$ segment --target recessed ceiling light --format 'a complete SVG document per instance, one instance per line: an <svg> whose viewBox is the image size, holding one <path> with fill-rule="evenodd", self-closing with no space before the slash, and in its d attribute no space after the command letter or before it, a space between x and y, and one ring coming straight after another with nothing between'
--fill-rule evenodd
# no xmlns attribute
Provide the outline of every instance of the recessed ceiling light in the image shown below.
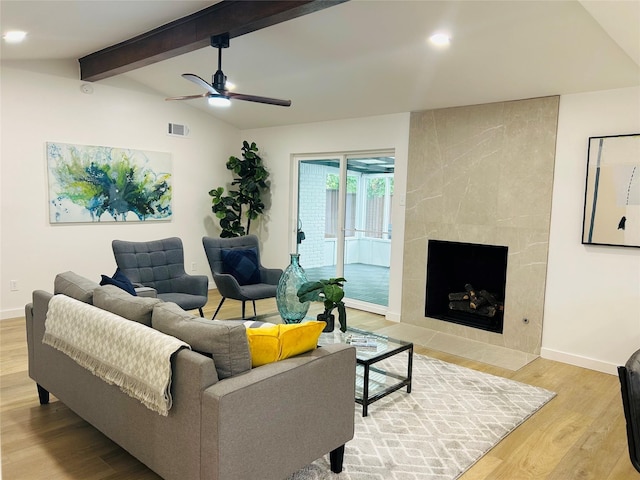
<svg viewBox="0 0 640 480"><path fill-rule="evenodd" d="M3 37L7 43L18 43L24 40L26 36L26 32L22 31L9 31L3 35Z"/></svg>
<svg viewBox="0 0 640 480"><path fill-rule="evenodd" d="M435 34L434 34L429 37L429 41L434 45L442 47L444 46L448 46L449 45L451 41L451 37L447 34L443 33L437 33Z"/></svg>

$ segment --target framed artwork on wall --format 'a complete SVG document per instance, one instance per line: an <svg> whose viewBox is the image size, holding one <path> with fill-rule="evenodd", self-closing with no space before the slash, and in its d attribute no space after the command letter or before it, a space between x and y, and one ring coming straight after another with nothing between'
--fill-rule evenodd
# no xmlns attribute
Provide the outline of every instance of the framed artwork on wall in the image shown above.
<svg viewBox="0 0 640 480"><path fill-rule="evenodd" d="M640 134L589 137L582 238L582 244L640 247Z"/></svg>
<svg viewBox="0 0 640 480"><path fill-rule="evenodd" d="M99 146L78 145L52 142L46 143L49 190L49 204L50 224L73 223L167 221L172 217L172 192L171 155L167 153Z"/></svg>

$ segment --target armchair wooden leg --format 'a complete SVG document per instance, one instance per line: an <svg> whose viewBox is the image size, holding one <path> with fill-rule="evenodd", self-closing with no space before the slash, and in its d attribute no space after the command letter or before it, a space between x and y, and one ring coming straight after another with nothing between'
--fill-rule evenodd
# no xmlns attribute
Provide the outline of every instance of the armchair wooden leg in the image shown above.
<svg viewBox="0 0 640 480"><path fill-rule="evenodd" d="M330 452L330 463L331 471L337 474L342 472L345 447L344 443L343 445L335 449Z"/></svg>
<svg viewBox="0 0 640 480"><path fill-rule="evenodd" d="M224 302L226 298L227 297L222 297L222 298L212 318L212 320L215 319L216 316Z"/></svg>
<svg viewBox="0 0 640 480"><path fill-rule="evenodd" d="M241 308L242 317L241 317L244 321L245 317L245 313L246 301L242 301L242 310Z"/></svg>
<svg viewBox="0 0 640 480"><path fill-rule="evenodd" d="M201 317L204 317L203 311L201 306L198 310L199 310L199 313Z"/></svg>
<svg viewBox="0 0 640 480"><path fill-rule="evenodd" d="M254 300L252 300L254 313L254 318L257 317L256 305Z"/></svg>

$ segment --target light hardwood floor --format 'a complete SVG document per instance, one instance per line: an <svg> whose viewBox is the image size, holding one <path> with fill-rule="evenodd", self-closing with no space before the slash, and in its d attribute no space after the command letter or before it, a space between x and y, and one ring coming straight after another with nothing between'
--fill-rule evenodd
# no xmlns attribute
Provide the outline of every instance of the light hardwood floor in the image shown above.
<svg viewBox="0 0 640 480"><path fill-rule="evenodd" d="M478 370L556 391L558 396L507 437L462 476L460 480L523 480L527 479L572 480L639 480L640 476L633 468L628 457L625 426L617 377L539 358L516 372L495 367L417 346L416 353L427 355ZM77 480L159 480L158 476L77 416L53 396L50 405L40 406L34 382L28 376L24 317L0 321L0 410L2 462L2 477L6 480L58 479ZM372 330L391 325L383 317L350 309L348 316L350 324ZM228 300L218 318L238 317L240 313L239 303ZM257 301L259 315L278 313L273 300ZM219 300L216 291L211 291L205 314L210 318ZM370 413L375 416L375 403Z"/></svg>

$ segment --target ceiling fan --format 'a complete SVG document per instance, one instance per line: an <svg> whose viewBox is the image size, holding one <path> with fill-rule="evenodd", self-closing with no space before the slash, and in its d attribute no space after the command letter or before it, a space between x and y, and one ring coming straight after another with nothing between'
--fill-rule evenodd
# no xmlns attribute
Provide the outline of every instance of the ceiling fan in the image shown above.
<svg viewBox="0 0 640 480"><path fill-rule="evenodd" d="M211 46L218 49L218 68L212 78L212 83L210 84L197 75L189 73L185 73L180 76L198 85L207 91L202 94L166 98L166 100L186 100L198 98L208 98L210 104L215 105L228 105L231 100L240 100L266 104L287 107L291 106L291 100L284 100L266 97L238 93L229 91L226 87L226 77L222 71L222 48L229 48L229 33L211 36Z"/></svg>

